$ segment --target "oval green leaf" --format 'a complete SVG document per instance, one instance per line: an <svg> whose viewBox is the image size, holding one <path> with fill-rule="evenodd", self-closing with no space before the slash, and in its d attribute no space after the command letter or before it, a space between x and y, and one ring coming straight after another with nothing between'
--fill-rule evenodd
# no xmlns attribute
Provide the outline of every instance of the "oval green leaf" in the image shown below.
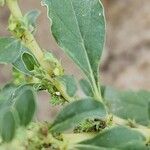
<svg viewBox="0 0 150 150"><path fill-rule="evenodd" d="M20 120L20 125L24 126L28 125L31 121L34 115L36 107L35 98L34 92L30 89L28 88L24 90L23 93L18 96L15 104L15 108L18 113Z"/></svg>
<svg viewBox="0 0 150 150"><path fill-rule="evenodd" d="M100 149L103 148L107 150L111 149L118 150L130 150L128 149L140 150L139 148L143 148L142 150L148 150L148 148L145 143L146 142L146 138L139 132L127 127L121 126L117 126L107 129L103 130L103 132L99 134L95 137L93 138L79 143L79 148L81 143L81 145L89 146L87 145L92 146L99 147ZM136 146L137 142L139 146L139 147Z"/></svg>
<svg viewBox="0 0 150 150"><path fill-rule="evenodd" d="M11 38L8 37L4 38L0 38L0 63L12 63L17 59L20 54L21 44L18 39L17 41L15 38Z"/></svg>
<svg viewBox="0 0 150 150"><path fill-rule="evenodd" d="M0 130L2 138L4 141L9 142L12 140L15 134L16 125L15 118L12 112L10 111L6 111L3 115L0 125Z"/></svg>
<svg viewBox="0 0 150 150"><path fill-rule="evenodd" d="M22 60L26 67L28 71L33 71L35 66L38 66L39 68L39 66L38 62L32 54L25 52L22 54Z"/></svg>
<svg viewBox="0 0 150 150"><path fill-rule="evenodd" d="M103 49L104 42L105 36L105 25L104 12L103 7L99 0L64 0L66 1L58 0L43 0L43 3L47 6L48 12L48 16L52 22L51 30L54 37L58 44L70 57L80 68L88 78L93 86L95 87L96 86L99 79L99 65L100 59Z"/></svg>
<svg viewBox="0 0 150 150"><path fill-rule="evenodd" d="M35 100L35 95L33 90L31 86L27 85L22 85L24 86L17 87L11 84L7 85L0 91L0 129L2 138L7 142L11 141L13 138L15 133L15 129L16 129L20 126L25 126L29 124L29 123L32 119L35 112L36 105Z"/></svg>
<svg viewBox="0 0 150 150"><path fill-rule="evenodd" d="M150 123L150 112L149 108L150 102L150 92L148 91L121 91L110 87L106 87L104 93L104 98L107 104L109 112L114 114L124 119L129 119L137 122L138 123L145 125L149 125Z"/></svg>
<svg viewBox="0 0 150 150"><path fill-rule="evenodd" d="M9 63L13 65L16 69L27 75L32 75L30 71L34 69L33 65L37 65L38 67L38 63L34 56L31 53L26 47L22 45L21 41L14 38L8 37L2 37L4 38L0 38L0 63L2 64Z"/></svg>
<svg viewBox="0 0 150 150"><path fill-rule="evenodd" d="M92 118L104 118L106 115L106 111L104 105L100 102L97 101L93 99L87 98L82 100L76 101L68 105L61 111L60 112L51 127L51 131L56 132L61 132L73 127L85 119Z"/></svg>

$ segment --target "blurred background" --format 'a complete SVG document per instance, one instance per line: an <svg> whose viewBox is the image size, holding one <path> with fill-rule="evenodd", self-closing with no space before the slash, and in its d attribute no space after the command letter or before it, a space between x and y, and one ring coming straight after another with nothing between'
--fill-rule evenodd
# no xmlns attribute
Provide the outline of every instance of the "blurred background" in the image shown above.
<svg viewBox="0 0 150 150"><path fill-rule="evenodd" d="M100 69L101 73L101 79L103 84L107 85L114 86L120 89L131 89L135 90L142 89L150 90L150 1L148 0L102 0L103 4L104 4L107 23L107 37ZM40 5L40 0L19 0L20 6L24 13L32 9L39 9L41 12L38 22L36 37L42 48L50 50L61 60L65 69L67 73L72 74L79 77L81 76L78 70L73 64L69 58L65 56L63 52L59 49L55 41L51 35L49 30L50 26L46 17L46 9ZM54 108L51 112L48 104L49 96L45 94L39 94L39 106L42 106L42 108L40 107L38 112L39 114L38 116L39 120L49 120L50 116L54 116L55 112L56 112ZM7 31L7 22L9 14L8 8L0 8L0 36L5 36L10 34ZM11 66L0 65L0 85L3 85L11 79Z"/></svg>

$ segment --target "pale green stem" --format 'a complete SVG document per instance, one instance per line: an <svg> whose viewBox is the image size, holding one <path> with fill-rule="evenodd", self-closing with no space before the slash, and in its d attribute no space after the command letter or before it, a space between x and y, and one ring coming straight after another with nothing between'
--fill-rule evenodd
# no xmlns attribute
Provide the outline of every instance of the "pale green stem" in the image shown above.
<svg viewBox="0 0 150 150"><path fill-rule="evenodd" d="M11 12L12 15L17 19L18 18L22 18L22 14L17 2L17 0L6 0L6 3Z"/></svg>
<svg viewBox="0 0 150 150"><path fill-rule="evenodd" d="M23 33L25 35L22 37L25 37L21 39L22 41L26 46L27 47L30 49L41 65L44 69L46 69L47 72L48 70L49 64L45 61L44 60L44 55L40 47L36 41L33 35L27 30ZM17 20L19 21L20 20L24 17L23 16L17 2L17 0L6 0L6 3L10 11L12 16Z"/></svg>
<svg viewBox="0 0 150 150"><path fill-rule="evenodd" d="M135 125L134 123L135 128L131 128L142 133L146 138L150 138L150 129L145 126L140 125L135 123ZM127 125L125 126L129 125L129 121L118 117L117 116L113 116L113 123L119 125Z"/></svg>
<svg viewBox="0 0 150 150"><path fill-rule="evenodd" d="M96 82L94 81L95 84L93 85L94 87L94 98L98 100L103 103L103 99L101 95L101 90L100 92L98 85L97 87Z"/></svg>

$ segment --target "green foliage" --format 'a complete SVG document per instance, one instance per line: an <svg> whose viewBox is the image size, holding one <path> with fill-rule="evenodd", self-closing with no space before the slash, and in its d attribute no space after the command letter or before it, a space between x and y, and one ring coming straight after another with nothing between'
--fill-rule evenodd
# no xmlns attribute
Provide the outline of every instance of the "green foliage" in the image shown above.
<svg viewBox="0 0 150 150"><path fill-rule="evenodd" d="M21 44L21 41L14 38L8 37L7 38L3 37L5 38L0 38L0 63L5 63L3 64L9 63L14 64L12 65L20 71L26 74L31 75L31 73L30 71L34 70L34 66L40 66L35 58L27 48Z"/></svg>
<svg viewBox="0 0 150 150"><path fill-rule="evenodd" d="M76 94L77 88L77 86L74 76L64 75L57 78L57 79L64 88L65 91L66 89L67 94L71 97L72 97Z"/></svg>
<svg viewBox="0 0 150 150"><path fill-rule="evenodd" d="M93 99L87 98L89 99L85 99L77 101L76 101L65 107L59 114L55 120L51 127L51 131L60 132L61 132L68 129L73 127L84 119L93 118L102 118L106 117L106 111L104 105L100 102L97 101Z"/></svg>
<svg viewBox="0 0 150 150"><path fill-rule="evenodd" d="M118 91L112 88L101 86L99 82L99 71L100 59L102 54L105 37L105 20L103 7L100 0L43 0L44 6L47 6L48 17L51 22L51 31L56 41L60 47L75 63L81 70L85 77L76 83L76 77L70 75L66 75L60 61L51 53L41 48L38 44L33 35L36 30L36 21L40 13L36 10L28 12L23 16L16 0L0 0L0 6L7 5L10 11L9 23L8 28L13 37L0 37L0 64L12 64L13 68L13 75L14 79L0 90L0 134L2 138L0 140L0 149L9 149L3 142L15 145L15 148L11 147L11 149L29 149L33 150L42 149L54 149L67 150L71 149L92 150L150 150L150 92L144 91L132 92L134 91ZM36 110L35 91L37 91L44 90L50 93L51 98L50 103L57 105L61 104L63 108L58 114L53 123L44 123L44 125L37 123L32 124L28 126L34 116ZM78 94L78 82L86 97L82 98ZM26 134L19 130L21 127L27 127Z"/></svg>
<svg viewBox="0 0 150 150"><path fill-rule="evenodd" d="M39 64L32 54L25 52L22 54L22 60L27 70L31 72L32 71L34 70L35 66L39 67Z"/></svg>
<svg viewBox="0 0 150 150"><path fill-rule="evenodd" d="M122 118L127 119L133 120L133 122L135 121L138 123L145 125L150 125L150 113L149 109L150 103L150 92L146 91L139 91L135 92L131 91L117 91L116 89L107 87L105 90L104 95L104 99L105 99L108 106L109 111L114 114Z"/></svg>
<svg viewBox="0 0 150 150"><path fill-rule="evenodd" d="M33 92L30 88L26 88L28 89L24 89L22 93L22 94L19 95L17 99L16 98L15 109L17 110L20 120L20 125L25 126L29 124L33 117L35 110L36 106L35 101L35 96ZM21 93L20 90L19 93Z"/></svg>
<svg viewBox="0 0 150 150"><path fill-rule="evenodd" d="M93 92L89 82L86 80L85 79L81 79L79 82L82 90L83 90L84 94L88 96L93 97Z"/></svg>
<svg viewBox="0 0 150 150"><path fill-rule="evenodd" d="M85 74L93 86L93 88L97 88L95 87L99 79L99 63L103 48L105 33L105 22L103 8L99 0L93 0L89 2L90 1L84 0L71 0L67 1L55 0L43 0L44 4L47 6L48 10L48 15L52 22L51 30L54 37L59 45L70 57L81 69Z"/></svg>
<svg viewBox="0 0 150 150"><path fill-rule="evenodd" d="M0 63L11 63L15 62L19 55L20 55L21 51L24 51L23 47L21 45L20 41L14 38L0 38Z"/></svg>
<svg viewBox="0 0 150 150"><path fill-rule="evenodd" d="M90 149L91 146L91 150L93 148L109 150L109 149L118 150L130 150L128 149L135 150L148 150L150 147L146 146L146 140L144 136L140 133L129 128L122 126L118 126L107 129L106 129L101 133L92 139L86 140L88 141L84 141L80 143L79 144L79 148L81 143L82 147L81 148L82 150L85 144L85 148L86 148L88 144Z"/></svg>
<svg viewBox="0 0 150 150"><path fill-rule="evenodd" d="M1 135L3 139L4 140L8 142L9 141L13 138L15 133L15 129L20 126L24 126L28 125L30 121L31 121L35 112L36 106L35 100L35 96L33 90L30 86L25 85L23 86L17 87L13 85L7 85L1 90L0 95L0 114L1 112L0 121L0 129Z"/></svg>
<svg viewBox="0 0 150 150"><path fill-rule="evenodd" d="M40 12L37 10L33 10L31 11L26 14L25 13L24 19L24 23L25 21L26 26L29 30L31 32L35 32L36 28L36 23L38 16L39 18Z"/></svg>
<svg viewBox="0 0 150 150"><path fill-rule="evenodd" d="M12 111L7 111L1 114L4 116L1 117L0 128L1 135L4 141L8 142L12 140L14 136L16 127L15 117Z"/></svg>

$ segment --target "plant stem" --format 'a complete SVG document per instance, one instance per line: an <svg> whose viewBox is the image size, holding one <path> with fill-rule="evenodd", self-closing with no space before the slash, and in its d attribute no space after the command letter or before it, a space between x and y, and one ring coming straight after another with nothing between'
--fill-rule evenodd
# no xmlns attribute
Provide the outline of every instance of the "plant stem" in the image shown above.
<svg viewBox="0 0 150 150"><path fill-rule="evenodd" d="M26 47L30 49L36 58L39 62L42 67L43 67L47 72L49 67L50 67L48 63L45 61L44 60L44 55L40 47L36 41L33 35L27 30L22 34L24 34L24 38L21 39L23 43L24 43ZM10 11L12 16L17 20L20 21L23 17L22 13L17 2L17 0L6 0L6 3Z"/></svg>
<svg viewBox="0 0 150 150"><path fill-rule="evenodd" d="M8 7L9 8L11 13L16 19L21 18L22 18L22 14L17 2L17 0L6 0L6 3Z"/></svg>
<svg viewBox="0 0 150 150"><path fill-rule="evenodd" d="M70 101L73 99L64 91L63 87L60 86L56 80L52 80L54 79L50 76L51 68L50 70L51 66L46 60L45 60L43 51L42 50L38 44L34 37L31 33L30 31L26 30L23 33L23 38L21 38L22 43L29 49L31 50L31 51L34 55L40 64L43 69L45 70L47 74L46 77L58 90L66 100L66 101ZM20 21L23 17L22 13L19 7L17 0L6 0L6 3L10 11L12 16L18 21Z"/></svg>
<svg viewBox="0 0 150 150"><path fill-rule="evenodd" d="M145 126L140 125L136 123L134 123L134 125L133 129L140 132L141 133L147 138L150 138L150 129ZM117 125L126 125L127 126L128 125L129 127L129 121L118 117L117 116L113 116L113 123Z"/></svg>

